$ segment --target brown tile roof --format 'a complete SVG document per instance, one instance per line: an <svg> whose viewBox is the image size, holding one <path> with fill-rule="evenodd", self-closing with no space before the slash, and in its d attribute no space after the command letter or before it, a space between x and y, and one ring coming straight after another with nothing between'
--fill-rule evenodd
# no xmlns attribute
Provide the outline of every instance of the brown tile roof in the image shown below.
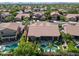
<svg viewBox="0 0 79 59"><path fill-rule="evenodd" d="M12 15L8 12L2 12L2 14L1 15L5 17L6 16Z"/></svg>
<svg viewBox="0 0 79 59"><path fill-rule="evenodd" d="M55 14L60 15L58 12L59 11L54 11L56 12L51 12L50 14L51 16Z"/></svg>
<svg viewBox="0 0 79 59"><path fill-rule="evenodd" d="M24 26L20 23L1 23L0 26L0 30L7 29L5 28L9 29L14 30L16 31L18 27L19 27L23 28Z"/></svg>
<svg viewBox="0 0 79 59"><path fill-rule="evenodd" d="M67 13L66 18L73 18L71 17L76 18L74 17L79 16L79 14L68 14Z"/></svg>
<svg viewBox="0 0 79 59"><path fill-rule="evenodd" d="M29 36L38 36L36 37L45 36L59 36L60 35L58 25L56 24L51 23L47 22L37 22L29 26L28 35Z"/></svg>
<svg viewBox="0 0 79 59"><path fill-rule="evenodd" d="M32 9L32 7L31 6L27 6L24 8L28 9Z"/></svg>
<svg viewBox="0 0 79 59"><path fill-rule="evenodd" d="M73 25L68 24L64 26L64 32L69 34L72 35L79 36L79 24Z"/></svg>
<svg viewBox="0 0 79 59"><path fill-rule="evenodd" d="M17 14L15 18L21 18L22 16L25 17L30 17L30 14Z"/></svg>

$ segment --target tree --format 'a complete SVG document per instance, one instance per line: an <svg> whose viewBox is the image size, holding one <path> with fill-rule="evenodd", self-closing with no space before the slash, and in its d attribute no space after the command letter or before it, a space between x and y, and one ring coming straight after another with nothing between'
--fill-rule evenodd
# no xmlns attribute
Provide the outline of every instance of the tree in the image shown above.
<svg viewBox="0 0 79 59"><path fill-rule="evenodd" d="M12 16L9 16L5 17L5 21L7 22L12 21L14 21L14 16L10 15Z"/></svg>
<svg viewBox="0 0 79 59"><path fill-rule="evenodd" d="M17 11L10 11L10 13L14 16L18 15L17 14Z"/></svg>
<svg viewBox="0 0 79 59"><path fill-rule="evenodd" d="M20 40L18 48L14 50L13 54L19 56L25 56L30 55L28 56L33 55L40 55L41 52L39 48L38 50L39 46L39 45L34 43L34 45L32 42L26 41L25 36L22 36L22 38Z"/></svg>
<svg viewBox="0 0 79 59"><path fill-rule="evenodd" d="M60 15L62 16L60 16L60 21L65 21L66 20L65 16Z"/></svg>
<svg viewBox="0 0 79 59"><path fill-rule="evenodd" d="M66 34L62 32L61 35L62 36L64 40L68 42L72 40L72 36L70 34Z"/></svg>
<svg viewBox="0 0 79 59"><path fill-rule="evenodd" d="M25 25L31 24L30 23L30 22L29 18L26 17L24 18L22 23Z"/></svg>
<svg viewBox="0 0 79 59"><path fill-rule="evenodd" d="M52 45L53 44L49 43L50 52L51 52L52 46Z"/></svg>
<svg viewBox="0 0 79 59"><path fill-rule="evenodd" d="M68 10L68 13L73 14L78 14L78 10L72 9L73 10Z"/></svg>
<svg viewBox="0 0 79 59"><path fill-rule="evenodd" d="M46 11L45 14L46 20L50 20L51 18L50 13L51 13L50 9L49 11Z"/></svg>

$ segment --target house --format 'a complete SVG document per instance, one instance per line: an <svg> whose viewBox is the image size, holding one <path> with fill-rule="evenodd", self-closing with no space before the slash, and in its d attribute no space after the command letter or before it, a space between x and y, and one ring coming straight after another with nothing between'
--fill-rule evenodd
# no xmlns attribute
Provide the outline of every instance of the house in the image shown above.
<svg viewBox="0 0 79 59"><path fill-rule="evenodd" d="M58 11L54 11L56 12L51 12L50 15L52 17L51 21L59 21L60 19L60 13L59 15Z"/></svg>
<svg viewBox="0 0 79 59"><path fill-rule="evenodd" d="M44 12L33 12L32 18L36 20L44 20L45 18Z"/></svg>
<svg viewBox="0 0 79 59"><path fill-rule="evenodd" d="M58 9L58 11L60 11L64 13L65 12L66 12L68 11L62 8Z"/></svg>
<svg viewBox="0 0 79 59"><path fill-rule="evenodd" d="M33 8L30 6L25 6L25 9L30 10Z"/></svg>
<svg viewBox="0 0 79 59"><path fill-rule="evenodd" d="M67 21L73 21L78 22L79 20L79 14L67 14L66 17Z"/></svg>
<svg viewBox="0 0 79 59"><path fill-rule="evenodd" d="M0 20L1 22L5 21L5 17L13 15L8 12L2 12L0 15Z"/></svg>
<svg viewBox="0 0 79 59"><path fill-rule="evenodd" d="M32 13L32 10L25 9L24 12L25 13Z"/></svg>
<svg viewBox="0 0 79 59"><path fill-rule="evenodd" d="M30 14L28 13L20 13L22 14L17 14L15 18L16 18L16 21L22 21L23 19L23 17L25 17L29 18L30 16Z"/></svg>
<svg viewBox="0 0 79 59"><path fill-rule="evenodd" d="M0 38L3 40L8 40L6 41L11 40L18 40L16 39L20 38L21 33L22 34L24 27L21 23L14 23L10 22L12 23L0 23Z"/></svg>
<svg viewBox="0 0 79 59"><path fill-rule="evenodd" d="M24 11L20 10L15 13L19 14L22 14L23 12Z"/></svg>
<svg viewBox="0 0 79 59"><path fill-rule="evenodd" d="M2 8L4 9L0 9L0 11L5 12L8 10L6 9Z"/></svg>
<svg viewBox="0 0 79 59"><path fill-rule="evenodd" d="M37 7L33 8L34 13L35 12L46 11L47 11L47 7L40 7L36 8Z"/></svg>
<svg viewBox="0 0 79 59"><path fill-rule="evenodd" d="M39 11L47 11L47 7L43 7L39 9L41 10Z"/></svg>
<svg viewBox="0 0 79 59"><path fill-rule="evenodd" d="M31 13L32 11L32 7L30 6L26 6L24 12L27 13Z"/></svg>
<svg viewBox="0 0 79 59"><path fill-rule="evenodd" d="M33 8L34 13L35 12L39 12L40 10L40 8Z"/></svg>
<svg viewBox="0 0 79 59"><path fill-rule="evenodd" d="M74 39L79 39L79 24L66 24L64 27L64 31L66 34L70 34Z"/></svg>
<svg viewBox="0 0 79 59"><path fill-rule="evenodd" d="M51 42L55 39L59 39L60 34L58 25L53 23L47 22L42 22L44 21L40 22L36 22L28 26L28 35L27 35L30 40L35 41L35 40L40 41L51 41Z"/></svg>
<svg viewBox="0 0 79 59"><path fill-rule="evenodd" d="M58 10L54 7L51 7L51 10L55 10L53 11Z"/></svg>
<svg viewBox="0 0 79 59"><path fill-rule="evenodd" d="M20 11L23 13L31 13L32 11L32 7L30 6L22 6L22 9Z"/></svg>

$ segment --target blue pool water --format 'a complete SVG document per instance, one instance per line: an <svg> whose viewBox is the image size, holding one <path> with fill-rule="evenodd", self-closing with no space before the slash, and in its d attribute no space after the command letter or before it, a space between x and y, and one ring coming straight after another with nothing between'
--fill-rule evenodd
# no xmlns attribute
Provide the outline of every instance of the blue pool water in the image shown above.
<svg viewBox="0 0 79 59"><path fill-rule="evenodd" d="M49 46L41 45L41 47L44 51L45 52L49 52L51 50L51 52L56 52L58 50L58 46L56 45L52 46L52 48L50 50Z"/></svg>
<svg viewBox="0 0 79 59"><path fill-rule="evenodd" d="M14 49L18 47L18 44L16 43L12 43L14 44L10 44L3 47L5 47L3 51L11 51L9 50Z"/></svg>
<svg viewBox="0 0 79 59"><path fill-rule="evenodd" d="M9 50L14 49L18 47L18 43L15 43L11 44L5 45L3 51L11 51ZM41 47L44 51L45 52L49 52L50 50L49 46L47 45L41 45ZM57 45L53 45L51 49L51 52L56 52L58 50L58 46Z"/></svg>

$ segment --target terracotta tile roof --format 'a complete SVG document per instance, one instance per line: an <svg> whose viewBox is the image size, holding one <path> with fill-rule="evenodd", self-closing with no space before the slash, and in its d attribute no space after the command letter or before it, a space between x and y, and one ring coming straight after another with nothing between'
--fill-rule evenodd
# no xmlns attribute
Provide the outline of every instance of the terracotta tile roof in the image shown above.
<svg viewBox="0 0 79 59"><path fill-rule="evenodd" d="M55 14L60 15L57 11L55 12L51 12L50 14L51 16Z"/></svg>
<svg viewBox="0 0 79 59"><path fill-rule="evenodd" d="M25 17L30 17L30 14L17 14L15 18L21 18L22 16Z"/></svg>
<svg viewBox="0 0 79 59"><path fill-rule="evenodd" d="M71 17L76 18L74 17L79 16L79 14L68 14L67 13L66 18L73 18Z"/></svg>
<svg viewBox="0 0 79 59"><path fill-rule="evenodd" d="M64 26L64 31L65 33L69 33L71 35L79 36L79 24L73 25L68 24Z"/></svg>
<svg viewBox="0 0 79 59"><path fill-rule="evenodd" d="M16 31L18 27L19 27L23 28L24 26L22 24L18 23L1 23L0 26L0 30L7 29L5 28L9 29L14 30Z"/></svg>
<svg viewBox="0 0 79 59"><path fill-rule="evenodd" d="M36 37L45 36L59 36L60 35L58 25L56 24L51 23L47 22L37 22L29 26L28 35L29 36L38 36Z"/></svg>
<svg viewBox="0 0 79 59"><path fill-rule="evenodd" d="M8 12L2 12L2 14L1 15L5 17L6 16L12 15Z"/></svg>

